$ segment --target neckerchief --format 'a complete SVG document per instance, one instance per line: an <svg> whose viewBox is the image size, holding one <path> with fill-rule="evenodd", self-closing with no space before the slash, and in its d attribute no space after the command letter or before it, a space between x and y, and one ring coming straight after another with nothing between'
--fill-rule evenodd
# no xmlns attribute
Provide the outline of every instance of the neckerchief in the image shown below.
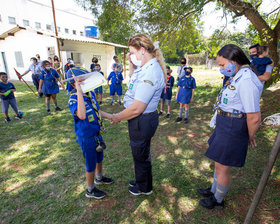
<svg viewBox="0 0 280 224"><path fill-rule="evenodd" d="M167 79L166 86L165 84L164 94L166 94L167 90L167 84L168 84L171 77L171 74L168 74Z"/></svg>

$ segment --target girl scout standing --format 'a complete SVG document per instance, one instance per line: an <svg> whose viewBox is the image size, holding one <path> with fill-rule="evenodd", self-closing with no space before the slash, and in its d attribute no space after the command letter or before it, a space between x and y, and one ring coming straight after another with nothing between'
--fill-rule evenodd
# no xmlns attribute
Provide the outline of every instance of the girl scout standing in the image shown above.
<svg viewBox="0 0 280 224"><path fill-rule="evenodd" d="M180 104L179 113L179 117L174 121L177 122L182 121L182 115L184 107L185 107L185 110L184 123L188 123L188 119L189 105L193 100L194 94L194 89L196 88L196 84L195 79L191 76L192 70L192 68L191 67L187 67L185 72L185 76L182 77L179 81L177 85L178 85L176 96L177 102L181 103Z"/></svg>
<svg viewBox="0 0 280 224"><path fill-rule="evenodd" d="M99 102L100 106L102 103L103 87L101 86L97 88L94 90L94 91L96 95L96 99L98 97L98 93L99 95L100 101ZM104 77L104 74L101 70L101 66L99 64L95 64L93 72L94 71L101 73Z"/></svg>
<svg viewBox="0 0 280 224"><path fill-rule="evenodd" d="M110 94L112 97L111 105L113 105L114 101L115 93L117 93L118 97L119 104L121 105L122 88L122 84L123 78L122 73L118 71L119 67L119 65L115 63L114 65L113 63L113 69L114 71L110 73L109 77L108 78L108 85L110 80L111 80L110 90Z"/></svg>
<svg viewBox="0 0 280 224"><path fill-rule="evenodd" d="M65 88L61 80L59 75L55 69L51 68L49 61L43 61L42 65L43 69L39 78L40 79L39 86L39 93L43 92L42 93L46 96L45 100L47 109L47 113L50 114L50 98L52 98L53 102L55 105L55 111L61 111L62 109L58 107L56 98L56 94L59 93L59 87L57 83L57 81L59 81L61 85L61 86L64 90Z"/></svg>
<svg viewBox="0 0 280 224"><path fill-rule="evenodd" d="M169 66L166 66L167 76L167 80L166 85L162 92L161 97L161 102L160 111L159 115L162 115L164 107L165 100L167 105L168 111L166 117L167 118L171 117L170 116L171 107L172 89L174 85L174 78L175 77L171 76L172 71Z"/></svg>
<svg viewBox="0 0 280 224"><path fill-rule="evenodd" d="M225 46L217 53L217 62L221 68L220 71L223 75L230 76L230 84L225 85L218 96L214 108L216 112L210 124L217 123L212 136L208 139L209 147L205 155L215 162L214 179L212 186L206 189L198 189L198 193L206 198L200 200L200 204L204 207L211 209L215 208L220 209L224 208L224 198L230 187L230 175L231 167L243 167L245 162L248 145L256 147L256 133L260 124L261 119L260 108L259 104L262 91L262 84L256 75L249 66L250 62L242 50L236 45L230 44Z"/></svg>
<svg viewBox="0 0 280 224"><path fill-rule="evenodd" d="M134 195L148 195L152 194L153 187L152 184L152 167L150 150L151 144L151 140L155 133L158 125L158 117L157 108L162 90L165 86L165 74L166 70L163 57L159 49L155 47L153 43L149 37L143 34L138 34L132 37L131 37L128 43L130 51L128 55L130 73L131 77L128 85L128 89L124 97L124 105L126 109L117 114L113 114L112 121L115 123L126 120L128 120L128 129L134 164L135 178L136 179L129 182L129 192Z"/></svg>
<svg viewBox="0 0 280 224"><path fill-rule="evenodd" d="M100 199L105 197L106 193L96 188L94 184L109 184L113 183L113 179L103 176L102 171L103 151L99 152L96 151L96 137L99 133L100 129L102 125L101 121L100 114L106 118L111 118L111 115L99 110L99 106L95 97L94 93L90 91L86 95L82 91L80 85L83 81L75 81L74 79L70 81L74 88L72 91L68 101L69 107L74 119L75 132L77 136L77 141L83 151L83 155L85 159L86 173L87 186L86 197L91 198ZM86 69L78 67L68 69L67 76L69 78L89 73Z"/></svg>

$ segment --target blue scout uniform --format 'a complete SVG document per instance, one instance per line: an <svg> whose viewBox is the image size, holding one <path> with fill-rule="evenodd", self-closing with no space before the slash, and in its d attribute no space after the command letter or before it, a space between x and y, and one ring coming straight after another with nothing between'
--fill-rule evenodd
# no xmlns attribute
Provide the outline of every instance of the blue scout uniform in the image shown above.
<svg viewBox="0 0 280 224"><path fill-rule="evenodd" d="M16 89L13 83L9 82L7 83L3 83L0 79L0 92L3 93L7 92L7 91L12 89ZM10 94L6 96L2 95L0 95L1 99L4 100L14 99L15 97L13 92L10 93Z"/></svg>
<svg viewBox="0 0 280 224"><path fill-rule="evenodd" d="M68 104L74 120L75 132L77 136L77 142L80 146L83 152L83 155L85 159L86 171L90 172L94 171L96 167L96 163L99 163L103 161L103 152L96 152L96 142L95 137L99 134L100 128L100 123L99 106L95 97L94 93L90 91L88 95L84 94L83 98L85 103L86 111L86 119L82 120L77 117L76 113L78 105L77 94L77 90L73 89L69 98Z"/></svg>
<svg viewBox="0 0 280 224"><path fill-rule="evenodd" d="M128 89L123 99L125 108L127 108L132 105L134 100L137 100L147 104L145 111L139 116L128 121L128 125L130 141L130 145L132 149L132 153L134 161L135 175L136 183L142 192L150 192L152 189L152 170L150 150L151 139L154 135L158 125L158 117L157 108L162 90L165 86L164 74L156 58L153 58L143 66L136 69L132 75L128 83L127 82Z"/></svg>
<svg viewBox="0 0 280 224"><path fill-rule="evenodd" d="M121 73L119 71L117 74L113 71L114 72L111 72L108 78L108 80L111 80L110 90L110 94L111 96L115 95L115 93L116 91L118 96L122 95L122 88L121 83L123 79L123 77Z"/></svg>
<svg viewBox="0 0 280 224"><path fill-rule="evenodd" d="M60 93L59 92L59 87L56 79L60 77L56 70L51 68L49 71L45 69L42 71L40 76L39 79L43 80L42 91L45 95L54 94Z"/></svg>
<svg viewBox="0 0 280 224"><path fill-rule="evenodd" d="M230 84L224 89L220 98L220 102L218 102L218 106L216 122L216 126L212 135L208 141L209 147L205 155L209 158L221 164L228 166L243 167L245 162L248 146L249 137L246 117L246 113L254 113L260 111L260 106L259 104L263 87L262 84L253 71L247 66L243 66L232 79Z"/></svg>
<svg viewBox="0 0 280 224"><path fill-rule="evenodd" d="M17 104L15 97L13 92L11 92L8 96L0 95L1 96L2 110L3 113L8 113L9 106L10 104L14 111L18 111ZM13 83L9 82L5 84L0 79L0 92L3 93L4 93L12 89L16 89Z"/></svg>
<svg viewBox="0 0 280 224"><path fill-rule="evenodd" d="M172 89L174 85L174 77L170 75L170 76L167 77L167 81L166 86L162 91L161 97L160 98L164 99L171 100L172 96Z"/></svg>
<svg viewBox="0 0 280 224"><path fill-rule="evenodd" d="M99 88L94 89L94 91L96 94L100 93L98 94L103 94L103 87L101 86L97 87ZM104 73L100 71L100 72L104 77Z"/></svg>
<svg viewBox="0 0 280 224"><path fill-rule="evenodd" d="M265 73L266 69L266 66L271 64L273 63L271 59L269 57L265 57L261 58L259 57L257 57L253 59L252 62L252 63L256 69L258 73L258 75L263 75L261 74Z"/></svg>
<svg viewBox="0 0 280 224"><path fill-rule="evenodd" d="M28 71L31 71L32 73L32 77L33 83L35 86L38 92L39 86L39 77L41 73L42 69L43 70L41 62L38 62L35 66L33 63L29 66ZM41 96L42 96L42 93L38 94Z"/></svg>
<svg viewBox="0 0 280 224"><path fill-rule="evenodd" d="M190 101L192 96L192 89L195 89L196 87L196 83L194 78L190 75L190 77L183 76L179 81L177 85L180 86L180 87L177 98L177 102L185 104L189 104Z"/></svg>

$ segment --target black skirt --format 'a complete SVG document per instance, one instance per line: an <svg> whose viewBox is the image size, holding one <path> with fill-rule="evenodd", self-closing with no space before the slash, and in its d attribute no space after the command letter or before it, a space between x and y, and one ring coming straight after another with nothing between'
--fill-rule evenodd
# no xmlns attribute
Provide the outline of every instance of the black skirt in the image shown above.
<svg viewBox="0 0 280 224"><path fill-rule="evenodd" d="M243 167L245 163L248 147L249 139L247 123L246 117L244 118L235 118L217 115L216 124L216 128L211 136L208 141L209 147L205 155L209 158L223 165L237 167Z"/></svg>

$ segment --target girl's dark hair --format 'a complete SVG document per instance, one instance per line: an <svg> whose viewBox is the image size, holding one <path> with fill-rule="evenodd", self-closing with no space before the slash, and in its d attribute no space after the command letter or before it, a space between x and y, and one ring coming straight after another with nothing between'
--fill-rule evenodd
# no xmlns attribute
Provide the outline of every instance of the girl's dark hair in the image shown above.
<svg viewBox="0 0 280 224"><path fill-rule="evenodd" d="M258 55L259 55L267 51L268 51L269 47L268 49L268 46L264 45L257 47L257 51Z"/></svg>
<svg viewBox="0 0 280 224"><path fill-rule="evenodd" d="M51 63L47 60L45 60L42 62L42 66L46 66L44 65L49 64Z"/></svg>
<svg viewBox="0 0 280 224"><path fill-rule="evenodd" d="M4 72L0 72L0 76L5 75L6 75L8 74Z"/></svg>
<svg viewBox="0 0 280 224"><path fill-rule="evenodd" d="M242 65L250 65L250 61L249 60L245 54L242 50L242 49L237 46L233 44L228 44L221 48L217 54L218 55L223 57L229 60L235 61L237 64Z"/></svg>

